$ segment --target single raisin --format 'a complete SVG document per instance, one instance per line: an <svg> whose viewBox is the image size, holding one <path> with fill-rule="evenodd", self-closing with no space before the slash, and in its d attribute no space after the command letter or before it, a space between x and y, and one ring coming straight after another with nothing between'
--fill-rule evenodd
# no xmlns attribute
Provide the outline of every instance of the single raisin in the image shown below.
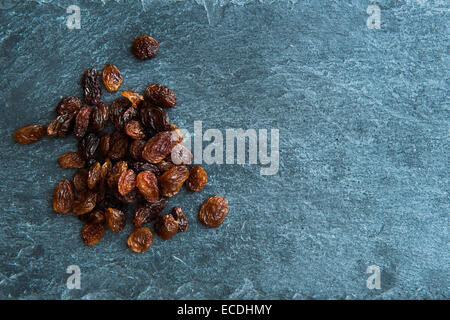
<svg viewBox="0 0 450 320"><path fill-rule="evenodd" d="M58 160L59 165L63 168L82 168L85 166L85 162L83 158L81 157L79 153L75 152L67 152L59 157Z"/></svg>
<svg viewBox="0 0 450 320"><path fill-rule="evenodd" d="M172 131L165 131L158 133L154 136L148 140L143 150L142 155L143 159L151 163L157 163L161 161L168 155L169 155L174 147L183 140L183 137L180 130L174 130Z"/></svg>
<svg viewBox="0 0 450 320"><path fill-rule="evenodd" d="M87 223L83 228L81 234L82 239L86 244L90 246L94 245L100 241L103 237L104 236L105 228L103 224L97 223Z"/></svg>
<svg viewBox="0 0 450 320"><path fill-rule="evenodd" d="M152 203L146 202L140 203L136 208L134 212L134 216L132 222L135 227L137 227L155 220L165 207L168 202L167 198L162 197L157 201Z"/></svg>
<svg viewBox="0 0 450 320"><path fill-rule="evenodd" d="M171 197L179 192L184 182L188 179L189 175L189 169L185 166L175 166L162 174L158 179L159 188L160 190L160 194L167 197Z"/></svg>
<svg viewBox="0 0 450 320"><path fill-rule="evenodd" d="M109 112L109 116L111 121L115 127L118 131L122 131L124 127L127 122L137 118L138 114L138 109L133 108L129 100L124 97L119 97L113 101L110 107Z"/></svg>
<svg viewBox="0 0 450 320"><path fill-rule="evenodd" d="M87 182L88 188L92 190L95 189L95 188L101 179L102 175L102 167L100 163L99 162L95 162L90 168L88 174L88 178Z"/></svg>
<svg viewBox="0 0 450 320"><path fill-rule="evenodd" d="M151 104L146 101L144 101L141 105L139 112L140 112L140 117L143 124L147 127L151 129L156 132L166 131L170 131L171 129L169 118L167 112L162 108Z"/></svg>
<svg viewBox="0 0 450 320"><path fill-rule="evenodd" d="M85 100L87 104L91 105L95 105L99 102L101 95L101 90L100 83L98 79L98 74L97 70L93 68L88 68L83 74L82 80L82 84L84 95Z"/></svg>
<svg viewBox="0 0 450 320"><path fill-rule="evenodd" d="M73 177L73 183L76 190L78 192L85 190L88 188L88 178L89 172L87 169L81 168L83 169L78 169L75 173Z"/></svg>
<svg viewBox="0 0 450 320"><path fill-rule="evenodd" d="M85 191L78 192L77 196L74 201L72 208L72 213L75 215L80 215L85 214L91 212L94 208L96 204L97 199L97 195L95 192L88 190L83 190Z"/></svg>
<svg viewBox="0 0 450 320"><path fill-rule="evenodd" d="M46 135L47 129L45 126L41 125L28 125L30 126L26 126L19 129L14 132L14 137L15 141L21 144L30 144L36 142L40 140Z"/></svg>
<svg viewBox="0 0 450 320"><path fill-rule="evenodd" d="M154 202L158 201L159 197L158 181L154 173L150 171L142 171L137 175L136 180L136 185L140 192L143 196L148 202Z"/></svg>
<svg viewBox="0 0 450 320"><path fill-rule="evenodd" d="M129 169L121 173L118 182L118 189L119 193L123 196L125 196L130 192L136 187L136 179L137 181L136 175L133 170Z"/></svg>
<svg viewBox="0 0 450 320"><path fill-rule="evenodd" d="M146 251L152 244L153 240L153 234L149 228L145 227L142 227L134 229L128 238L127 243L129 248L134 252L138 253Z"/></svg>
<svg viewBox="0 0 450 320"><path fill-rule="evenodd" d="M170 108L174 107L177 103L177 97L175 93L170 89L162 85L158 84L150 84L145 90L144 97L149 101L153 103L158 106L165 108Z"/></svg>
<svg viewBox="0 0 450 320"><path fill-rule="evenodd" d="M123 78L119 70L115 65L111 64L106 64L102 71L102 80L104 85L109 92L113 92L117 91L121 84L122 84Z"/></svg>
<svg viewBox="0 0 450 320"><path fill-rule="evenodd" d="M99 152L102 157L106 158L108 155L110 147L110 134L106 133L100 139L98 147Z"/></svg>
<svg viewBox="0 0 450 320"><path fill-rule="evenodd" d="M75 138L80 139L86 135L89 125L90 121L90 117L92 110L89 106L83 106L78 113L75 118L74 127L74 134Z"/></svg>
<svg viewBox="0 0 450 320"><path fill-rule="evenodd" d="M228 202L226 198L219 196L214 196L205 201L202 205L199 212L199 220L208 227L213 228L217 227L223 223L228 214L229 208Z"/></svg>
<svg viewBox="0 0 450 320"><path fill-rule="evenodd" d="M113 208L108 208L106 211L105 215L106 221L110 229L114 232L120 232L124 229L126 222L126 218L124 213L120 210Z"/></svg>
<svg viewBox="0 0 450 320"><path fill-rule="evenodd" d="M132 52L135 56L137 58L140 60L151 59L155 57L158 51L159 46L157 41L153 38L147 35L141 35L134 40L131 47Z"/></svg>
<svg viewBox="0 0 450 320"><path fill-rule="evenodd" d="M55 189L53 196L53 207L54 211L60 214L67 214L72 208L74 200L74 193L73 189L72 184L69 180L65 179L58 183Z"/></svg>
<svg viewBox="0 0 450 320"><path fill-rule="evenodd" d="M108 155L111 159L112 160L119 160L125 157L128 150L128 137L120 132L119 131L115 131L111 136L110 143L110 147Z"/></svg>
<svg viewBox="0 0 450 320"><path fill-rule="evenodd" d="M129 148L129 153L132 158L137 161L141 161L143 160L142 156L142 152L146 143L146 141L142 139L137 139L139 140L134 140L130 143Z"/></svg>
<svg viewBox="0 0 450 320"><path fill-rule="evenodd" d="M99 102L95 108L93 108L91 115L91 119L92 129L96 132L102 131L105 127L108 121L109 117L109 108L107 104L103 102Z"/></svg>
<svg viewBox="0 0 450 320"><path fill-rule="evenodd" d="M122 92L122 96L123 96L129 100L133 108L137 108L140 103L144 100L144 97L137 93L137 92L129 90Z"/></svg>
<svg viewBox="0 0 450 320"><path fill-rule="evenodd" d="M81 108L82 100L77 97L72 96L68 97L64 97L58 104L56 110L57 115L77 113L80 108Z"/></svg>
<svg viewBox="0 0 450 320"><path fill-rule="evenodd" d="M64 137L69 133L73 123L76 113L72 113L68 114L62 114L58 116L48 125L47 130L47 135L49 136L53 136Z"/></svg>
<svg viewBox="0 0 450 320"><path fill-rule="evenodd" d="M89 133L80 140L78 144L78 151L82 157L86 160L93 158L96 151L98 147L100 140L98 136L94 133Z"/></svg>
<svg viewBox="0 0 450 320"><path fill-rule="evenodd" d="M188 190L196 192L197 191L201 191L204 187L208 181L208 177L206 172L202 167L198 166L194 166L192 167L191 167L188 180L186 182L186 186Z"/></svg>
<svg viewBox="0 0 450 320"><path fill-rule="evenodd" d="M179 228L179 225L177 220L170 214L165 214L160 216L159 215L154 224L156 234L163 240L167 240L174 236L177 232Z"/></svg>
<svg viewBox="0 0 450 320"><path fill-rule="evenodd" d="M126 134L133 139L137 140L138 139L145 139L145 134L144 129L142 125L139 121L135 120L131 120L126 124L124 129Z"/></svg>
<svg viewBox="0 0 450 320"><path fill-rule="evenodd" d="M178 231L183 232L184 232L187 230L188 226L188 221L184 213L180 207L174 207L171 212L171 214L178 223Z"/></svg>
<svg viewBox="0 0 450 320"><path fill-rule="evenodd" d="M126 161L118 161L113 167L111 171L111 172L107 178L107 183L110 189L117 189L118 180L124 171L125 173L128 169L128 165Z"/></svg>

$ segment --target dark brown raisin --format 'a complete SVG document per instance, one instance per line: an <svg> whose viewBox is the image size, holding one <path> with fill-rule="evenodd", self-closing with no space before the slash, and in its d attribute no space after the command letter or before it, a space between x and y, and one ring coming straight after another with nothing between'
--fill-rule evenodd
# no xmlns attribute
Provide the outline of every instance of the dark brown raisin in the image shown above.
<svg viewBox="0 0 450 320"><path fill-rule="evenodd" d="M82 239L84 243L90 246L94 245L100 241L103 237L104 236L105 228L103 224L95 223L87 223L83 228L81 234Z"/></svg>
<svg viewBox="0 0 450 320"><path fill-rule="evenodd" d="M99 152L102 157L106 158L108 155L110 147L110 134L106 133L100 139L98 147Z"/></svg>
<svg viewBox="0 0 450 320"><path fill-rule="evenodd" d="M105 215L106 221L110 229L114 232L120 232L124 229L126 222L126 218L124 213L120 210L113 208L108 208L106 211Z"/></svg>
<svg viewBox="0 0 450 320"><path fill-rule="evenodd" d="M160 190L160 194L167 197L171 197L179 192L184 182L188 179L189 175L189 169L185 166L175 166L162 174L158 179L159 188Z"/></svg>
<svg viewBox="0 0 450 320"><path fill-rule="evenodd" d="M96 204L97 199L97 195L95 192L88 190L83 190L85 191L78 192L77 196L74 201L72 208L72 213L75 215L80 215L85 214L91 212L94 208Z"/></svg>
<svg viewBox="0 0 450 320"><path fill-rule="evenodd" d="M202 205L199 212L199 220L208 227L213 228L217 227L223 223L228 214L229 209L229 205L227 199L220 196L214 196L205 201Z"/></svg>
<svg viewBox="0 0 450 320"><path fill-rule="evenodd" d="M97 209L85 215L81 215L80 217L87 217L87 223L102 223L102 225L105 221L105 215L103 211Z"/></svg>
<svg viewBox="0 0 450 320"><path fill-rule="evenodd" d="M139 204L136 208L134 212L134 216L132 222L135 227L137 227L155 220L165 207L168 202L167 198L162 197L157 201L152 203L146 202Z"/></svg>
<svg viewBox="0 0 450 320"><path fill-rule="evenodd" d="M147 35L142 35L138 37L133 41L131 48L132 53L140 60L151 59L155 57L158 51L159 46L157 41L153 38Z"/></svg>
<svg viewBox="0 0 450 320"><path fill-rule="evenodd" d="M109 208L115 208L121 210L123 210L125 207L124 203L119 200L113 195L108 193L107 195L106 193L104 199L99 202L96 206L96 208L104 212L106 212L106 209Z"/></svg>
<svg viewBox="0 0 450 320"><path fill-rule="evenodd" d="M144 171L150 171L154 173L157 177L160 175L160 171L156 165L141 161L134 161L130 163L130 168L131 168L137 173Z"/></svg>
<svg viewBox="0 0 450 320"><path fill-rule="evenodd" d="M113 190L113 195L120 201L125 204L134 203L142 199L142 197L139 192L138 189L135 188L124 196L121 195L117 190Z"/></svg>
<svg viewBox="0 0 450 320"><path fill-rule="evenodd" d="M75 138L80 139L86 135L89 125L90 121L90 117L92 110L89 106L83 106L78 113L75 118L74 127L74 134Z"/></svg>
<svg viewBox="0 0 450 320"><path fill-rule="evenodd" d="M119 70L115 65L111 64L106 64L102 71L102 80L104 85L109 92L113 92L117 91L121 84L122 84L123 78Z"/></svg>
<svg viewBox="0 0 450 320"><path fill-rule="evenodd" d="M172 161L168 160L162 160L162 161L156 164L156 165L160 172L160 175L167 171L176 166Z"/></svg>
<svg viewBox="0 0 450 320"><path fill-rule="evenodd" d="M136 175L133 170L129 169L121 173L118 182L118 189L119 193L123 196L125 196L130 192L136 187Z"/></svg>
<svg viewBox="0 0 450 320"><path fill-rule="evenodd" d="M105 127L108 121L109 117L109 108L107 104L103 102L99 102L96 107L92 110L91 119L92 129L96 132L102 131Z"/></svg>
<svg viewBox="0 0 450 320"><path fill-rule="evenodd" d="M177 97L175 93L170 89L162 85L158 84L150 84L145 90L144 98L158 106L165 108L170 108L174 107L177 103Z"/></svg>
<svg viewBox="0 0 450 320"><path fill-rule="evenodd" d="M76 114L75 113L72 113L68 114L64 114L60 115L49 124L47 128L47 134L48 136L52 136L65 137L70 131Z"/></svg>
<svg viewBox="0 0 450 320"><path fill-rule="evenodd" d="M89 171L87 169L81 168L83 169L78 169L75 173L73 177L73 183L76 190L78 192L88 189L87 184Z"/></svg>
<svg viewBox="0 0 450 320"><path fill-rule="evenodd" d="M85 100L87 104L91 105L95 105L99 102L101 95L101 89L97 70L93 68L88 68L84 73L82 79L82 84L84 95Z"/></svg>
<svg viewBox="0 0 450 320"><path fill-rule="evenodd" d="M153 240L153 234L149 228L145 227L142 227L134 229L128 238L127 243L129 248L134 252L138 253L146 251L152 244Z"/></svg>
<svg viewBox="0 0 450 320"><path fill-rule="evenodd" d="M188 226L188 221L184 213L180 207L174 207L171 212L171 214L178 223L178 231L183 232L184 232L187 230Z"/></svg>
<svg viewBox="0 0 450 320"><path fill-rule="evenodd" d="M56 110L57 115L77 113L80 108L82 104L82 100L77 97L71 96L69 97L65 97L59 102L57 107Z"/></svg>
<svg viewBox="0 0 450 320"><path fill-rule="evenodd" d="M85 166L85 162L83 158L81 157L79 153L75 152L67 152L59 157L58 160L59 165L63 168L82 168Z"/></svg>
<svg viewBox="0 0 450 320"><path fill-rule="evenodd" d="M92 159L98 147L100 140L98 136L94 133L90 133L83 137L78 144L78 151L82 157L86 160Z"/></svg>
<svg viewBox="0 0 450 320"><path fill-rule="evenodd" d="M136 109L132 108L130 101L124 97L120 97L115 99L110 106L109 111L109 117L111 121L115 127L118 131L122 131L126 123L126 122L130 121L133 115L132 112L134 111L128 111L126 110L133 109L137 116L137 112ZM125 111L127 113L124 117Z"/></svg>
<svg viewBox="0 0 450 320"><path fill-rule="evenodd" d="M30 126L26 126L19 129L14 132L14 137L15 141L21 144L30 144L36 142L40 140L46 135L47 129L45 126L41 125L28 125Z"/></svg>
<svg viewBox="0 0 450 320"><path fill-rule="evenodd" d="M165 214L160 216L159 215L154 224L156 234L163 240L167 240L174 236L177 232L179 228L179 226L178 221L174 219L174 217L170 214Z"/></svg>
<svg viewBox="0 0 450 320"><path fill-rule="evenodd" d="M206 172L202 167L198 166L193 166L190 170L189 177L187 181L186 182L186 186L188 190L196 192L202 190L206 184L208 180L208 177Z"/></svg>
<svg viewBox="0 0 450 320"><path fill-rule="evenodd" d="M123 96L129 100L133 108L137 108L140 103L144 100L144 97L137 93L137 92L129 90L122 92L122 96Z"/></svg>
<svg viewBox="0 0 450 320"><path fill-rule="evenodd" d="M129 149L129 153L132 158L137 161L141 161L143 160L142 156L142 152L144 147L147 141L140 139L137 140L133 140L130 144Z"/></svg>
<svg viewBox="0 0 450 320"><path fill-rule="evenodd" d="M74 193L73 189L72 184L69 180L65 179L58 183L55 189L53 196L53 208L57 213L62 214L67 214L72 208L74 200Z"/></svg>
<svg viewBox="0 0 450 320"><path fill-rule="evenodd" d="M88 174L88 181L87 179L88 188L92 190L95 189L95 188L101 179L102 175L102 167L100 163L99 162L95 162L90 168Z"/></svg>
<svg viewBox="0 0 450 320"><path fill-rule="evenodd" d="M142 123L147 127L151 129L156 132L166 131L170 131L171 129L169 118L167 112L162 108L151 104L145 101L141 104L140 111L140 115Z"/></svg>
<svg viewBox="0 0 450 320"><path fill-rule="evenodd" d="M133 139L137 140L138 139L145 139L145 134L144 129L142 125L139 121L135 120L131 120L133 121L130 121L126 124L124 129L126 134Z"/></svg>
<svg viewBox="0 0 450 320"><path fill-rule="evenodd" d="M111 172L107 178L107 183L110 189L117 189L118 180L124 171L125 173L128 169L128 165L126 161L118 161L113 167L111 171Z"/></svg>
<svg viewBox="0 0 450 320"><path fill-rule="evenodd" d="M119 160L125 157L126 154L128 150L128 137L118 131L115 131L111 136L110 143L110 147L108 155L111 159L112 160Z"/></svg>
<svg viewBox="0 0 450 320"><path fill-rule="evenodd" d="M154 202L158 201L159 197L158 181L154 173L150 171L142 171L137 175L136 180L136 185L140 192L143 196L148 202Z"/></svg>
<svg viewBox="0 0 450 320"><path fill-rule="evenodd" d="M157 163L163 160L166 156L170 154L174 147L183 140L183 137L180 130L175 130L171 131L164 131L157 134L148 140L143 150L142 155L143 159L151 163Z"/></svg>

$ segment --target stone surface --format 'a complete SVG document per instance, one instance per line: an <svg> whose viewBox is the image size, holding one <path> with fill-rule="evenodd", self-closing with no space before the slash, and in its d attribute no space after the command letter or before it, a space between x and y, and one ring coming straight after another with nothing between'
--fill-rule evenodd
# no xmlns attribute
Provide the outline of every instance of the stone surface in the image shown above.
<svg viewBox="0 0 450 320"><path fill-rule="evenodd" d="M68 30L66 9L73 1L4 1L0 1L0 64L2 69L0 118L2 165L0 172L0 299L103 299L108 298L131 299L246 299L263 298L286 299L389 299L450 298L448 167L449 163L448 50L448 2L416 0L284 1L103 1L96 4L76 0L81 9L81 30ZM75 138L47 139L26 147L13 143L12 131L30 123L49 123L61 96L80 95L79 77L87 67L101 68L107 63L116 63L125 78L121 88L143 90L148 83L159 82L175 90L181 103L169 112L173 122L192 131L194 121L203 121L203 129L280 129L280 167L277 175L260 176L261 165L204 165L211 179L201 194L188 194L185 190L168 204L181 206L190 221L189 231L164 242L157 238L145 254L136 254L127 249L126 240L132 229L130 222L120 235L107 231L101 242L93 247L84 246L79 235L83 223L71 216L57 216L51 209L51 197L55 184L75 171L58 168L56 156L75 149ZM196 219L200 203L215 193L229 198L230 214L220 229L206 229ZM129 49L132 38L146 32L160 41L160 51L155 59L143 62L134 58ZM381 267L381 290L368 290L366 268L372 264ZM68 290L66 267L77 264L81 269L81 289ZM367 6L375 4L381 8L381 30L367 28ZM110 102L120 94L104 92L102 100Z"/></svg>

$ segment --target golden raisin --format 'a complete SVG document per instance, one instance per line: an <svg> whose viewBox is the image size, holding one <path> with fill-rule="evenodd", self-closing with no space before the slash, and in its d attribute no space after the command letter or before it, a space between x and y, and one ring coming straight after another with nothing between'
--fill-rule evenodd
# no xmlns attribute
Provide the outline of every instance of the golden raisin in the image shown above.
<svg viewBox="0 0 450 320"><path fill-rule="evenodd" d="M97 243L103 238L105 230L105 228L103 224L97 223L87 223L83 228L81 234L82 239L87 245L91 246Z"/></svg>
<svg viewBox="0 0 450 320"><path fill-rule="evenodd" d="M58 183L55 189L53 197L53 209L58 213L63 214L67 214L72 208L74 200L74 193L73 189L72 184L69 180L65 179Z"/></svg>
<svg viewBox="0 0 450 320"><path fill-rule="evenodd" d="M47 129L45 126L39 125L30 125L21 128L15 131L14 136L15 141L21 144L30 144L36 142L40 140L46 135Z"/></svg>
<svg viewBox="0 0 450 320"><path fill-rule="evenodd" d="M104 85L109 92L113 92L117 91L121 84L122 84L123 78L119 70L115 65L111 64L106 64L102 71L102 80Z"/></svg>
<svg viewBox="0 0 450 320"><path fill-rule="evenodd" d="M67 152L59 157L58 160L59 165L63 168L82 168L85 166L85 162L82 158L79 153L75 152Z"/></svg>
<svg viewBox="0 0 450 320"><path fill-rule="evenodd" d="M110 229L114 232L120 232L124 229L126 222L126 218L124 213L120 210L113 208L108 208L105 213L106 221Z"/></svg>
<svg viewBox="0 0 450 320"><path fill-rule="evenodd" d="M191 167L188 180L186 182L186 186L188 190L196 192L197 191L201 191L204 187L208 181L208 177L206 172L202 167L198 166L194 166L192 167Z"/></svg>
<svg viewBox="0 0 450 320"><path fill-rule="evenodd" d="M223 223L228 214L229 208L228 202L226 198L219 196L214 196L205 201L202 205L199 212L199 220L208 227L213 228L217 227Z"/></svg>
<svg viewBox="0 0 450 320"><path fill-rule="evenodd" d="M127 243L129 248L133 251L138 253L146 251L152 244L153 240L153 234L149 228L145 227L142 227L134 229L128 238Z"/></svg>
<svg viewBox="0 0 450 320"><path fill-rule="evenodd" d="M159 198L158 180L153 172L149 171L141 171L137 176L136 181L136 185L140 192L148 202L156 202Z"/></svg>
<svg viewBox="0 0 450 320"><path fill-rule="evenodd" d="M167 197L171 197L179 192L184 182L188 179L189 175L189 169L185 166L175 166L162 174L158 179L159 186L160 190L160 194Z"/></svg>

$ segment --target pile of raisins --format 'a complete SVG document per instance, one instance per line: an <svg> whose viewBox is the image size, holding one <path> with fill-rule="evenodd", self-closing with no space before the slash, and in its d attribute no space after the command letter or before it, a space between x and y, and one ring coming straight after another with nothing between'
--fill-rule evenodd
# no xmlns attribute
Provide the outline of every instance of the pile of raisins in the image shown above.
<svg viewBox="0 0 450 320"><path fill-rule="evenodd" d="M127 222L128 204L136 204L131 221L134 228L127 240L128 247L135 252L143 252L151 246L154 238L152 230L144 225L154 222L154 230L161 239L168 240L178 232L185 232L188 227L188 221L181 207L173 207L169 213L161 214L168 204L168 198L175 196L184 184L189 191L197 192L203 189L208 180L207 172L200 166L187 167L192 163L193 155L182 143L183 137L179 128L170 121L166 109L176 107L178 97L171 89L159 84L150 84L142 95L129 89L109 105L101 101L102 88L99 77L108 92L116 92L121 85L123 78L118 68L110 63L103 68L101 76L95 68L88 68L82 75L83 100L77 97L64 97L56 107L56 117L48 126L38 125L29 125L15 131L14 138L18 143L27 144L36 142L47 136L64 137L71 133L78 141L77 150L59 155L58 162L62 168L77 169L71 180L65 179L58 183L53 194L53 210L62 215L71 212L85 223L81 233L82 240L90 246L99 242L105 234L105 225L114 232L122 232ZM198 216L200 221L209 228L219 227L226 217L229 209L227 200L220 196L213 196L201 205ZM134 39L131 49L136 58L142 60L155 58L158 50L158 42L147 34Z"/></svg>

